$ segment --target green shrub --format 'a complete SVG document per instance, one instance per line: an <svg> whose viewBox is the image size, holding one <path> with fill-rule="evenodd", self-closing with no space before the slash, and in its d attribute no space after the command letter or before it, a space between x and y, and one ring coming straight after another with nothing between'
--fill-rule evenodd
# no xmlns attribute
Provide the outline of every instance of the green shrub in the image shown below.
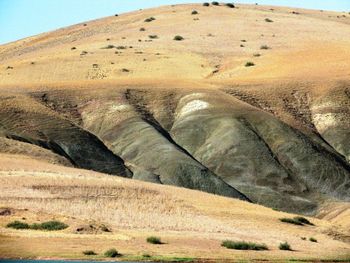
<svg viewBox="0 0 350 263"><path fill-rule="evenodd" d="M211 3L213 4L211 5L218 6L219 6L219 2L215 1Z"/></svg>
<svg viewBox="0 0 350 263"><path fill-rule="evenodd" d="M92 250L88 250L81 252L85 255L97 255L97 253L96 253Z"/></svg>
<svg viewBox="0 0 350 263"><path fill-rule="evenodd" d="M306 240L306 237L301 237L302 240Z"/></svg>
<svg viewBox="0 0 350 263"><path fill-rule="evenodd" d="M156 35L149 35L148 37L151 39L158 39L158 36Z"/></svg>
<svg viewBox="0 0 350 263"><path fill-rule="evenodd" d="M280 243L279 248L281 250L291 250L291 249L290 245L286 242L282 243Z"/></svg>
<svg viewBox="0 0 350 263"><path fill-rule="evenodd" d="M151 22L157 19L153 18L155 17L151 17L146 19L145 18L144 22Z"/></svg>
<svg viewBox="0 0 350 263"><path fill-rule="evenodd" d="M198 11L194 10L190 13L193 15L197 15L198 13Z"/></svg>
<svg viewBox="0 0 350 263"><path fill-rule="evenodd" d="M230 8L235 8L235 5L232 3L227 3L226 6Z"/></svg>
<svg viewBox="0 0 350 263"><path fill-rule="evenodd" d="M256 53L252 55L255 57L259 57L262 55L260 53ZM273 209L273 210L278 211L278 209L274 208Z"/></svg>
<svg viewBox="0 0 350 263"><path fill-rule="evenodd" d="M146 31L146 29L142 27L143 28L138 29L141 31Z"/></svg>
<svg viewBox="0 0 350 263"><path fill-rule="evenodd" d="M274 22L274 21L268 18L267 19L266 17L265 22L270 22L268 23Z"/></svg>
<svg viewBox="0 0 350 263"><path fill-rule="evenodd" d="M178 35L174 37L174 40L179 41L185 40L184 39L182 36Z"/></svg>
<svg viewBox="0 0 350 263"><path fill-rule="evenodd" d="M142 255L142 257L147 258L151 258L151 255L150 254L146 254L146 253Z"/></svg>
<svg viewBox="0 0 350 263"><path fill-rule="evenodd" d="M30 228L29 224L22 222L18 221L14 221L9 223L5 226L8 228L21 229L28 229Z"/></svg>
<svg viewBox="0 0 350 263"><path fill-rule="evenodd" d="M106 251L105 250L104 256L107 257L113 258L118 257L122 256L121 255L115 248L112 248L110 249Z"/></svg>
<svg viewBox="0 0 350 263"><path fill-rule="evenodd" d="M163 244L160 238L155 236L151 236L146 239L146 240L148 243L155 244Z"/></svg>
<svg viewBox="0 0 350 263"><path fill-rule="evenodd" d="M249 63L248 61L245 65L245 67L250 67L255 66L255 63L249 61Z"/></svg>
<svg viewBox="0 0 350 263"><path fill-rule="evenodd" d="M65 224L59 221L48 221L40 224L33 224L29 227L31 227L31 229L42 230L53 231L58 230L62 230L68 228L68 225Z"/></svg>
<svg viewBox="0 0 350 263"><path fill-rule="evenodd" d="M229 249L244 250L268 250L268 247L264 244L258 244L249 242L239 241L234 241L226 240L222 242L221 246L225 247Z"/></svg>
<svg viewBox="0 0 350 263"><path fill-rule="evenodd" d="M206 6L207 7L211 5L207 2L206 2L202 4L204 5L202 6Z"/></svg>
<svg viewBox="0 0 350 263"><path fill-rule="evenodd" d="M313 242L317 242L317 239L316 239L312 237L311 238L310 236L309 241Z"/></svg>

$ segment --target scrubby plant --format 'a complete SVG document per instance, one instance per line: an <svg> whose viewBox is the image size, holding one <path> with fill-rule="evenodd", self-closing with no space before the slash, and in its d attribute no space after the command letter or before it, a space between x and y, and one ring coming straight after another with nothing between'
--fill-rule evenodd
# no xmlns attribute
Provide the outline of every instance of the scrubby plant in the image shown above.
<svg viewBox="0 0 350 263"><path fill-rule="evenodd" d="M178 35L174 37L175 42L176 41L181 41L185 39L181 36L179 35Z"/></svg>
<svg viewBox="0 0 350 263"><path fill-rule="evenodd" d="M115 46L110 44L111 45L108 45L104 47L100 48L103 49L111 49L115 48Z"/></svg>
<svg viewBox="0 0 350 263"><path fill-rule="evenodd" d="M76 50L76 47L72 47L71 50Z"/></svg>
<svg viewBox="0 0 350 263"><path fill-rule="evenodd" d="M158 36L156 35L149 35L148 37L151 39L158 39Z"/></svg>
<svg viewBox="0 0 350 263"><path fill-rule="evenodd" d="M128 47L124 46L118 46L115 48L121 50L122 49L126 49Z"/></svg>
<svg viewBox="0 0 350 263"><path fill-rule="evenodd" d="M265 50L271 49L270 48L270 47L266 45L262 45L260 48L260 49Z"/></svg>
<svg viewBox="0 0 350 263"><path fill-rule="evenodd" d="M302 240L306 240L306 237L301 237Z"/></svg>
<svg viewBox="0 0 350 263"><path fill-rule="evenodd" d="M197 15L198 13L198 11L194 10L190 13L193 15Z"/></svg>
<svg viewBox="0 0 350 263"><path fill-rule="evenodd" d="M125 68L124 68L120 71L128 73L129 71L130 73L130 70Z"/></svg>
<svg viewBox="0 0 350 263"><path fill-rule="evenodd" d="M142 31L146 31L147 30L143 27L138 30Z"/></svg>
<svg viewBox="0 0 350 263"><path fill-rule="evenodd" d="M274 22L274 21L268 18L265 18L265 22L270 22L268 23Z"/></svg>
<svg viewBox="0 0 350 263"><path fill-rule="evenodd" d="M288 218L281 218L280 221L282 222L298 225L305 225L303 224L311 225L315 225L307 219L303 217L298 216L300 217Z"/></svg>
<svg viewBox="0 0 350 263"><path fill-rule="evenodd" d="M29 224L22 222L18 221L14 221L9 223L5 226L8 228L21 229L28 229L30 228Z"/></svg>
<svg viewBox="0 0 350 263"><path fill-rule="evenodd" d="M163 244L160 238L155 236L151 236L146 239L146 240L148 243L155 244Z"/></svg>
<svg viewBox="0 0 350 263"><path fill-rule="evenodd" d="M202 6L206 6L207 7L211 5L207 2L206 2L202 4L204 5Z"/></svg>
<svg viewBox="0 0 350 263"><path fill-rule="evenodd" d="M144 22L151 22L157 19L153 18L155 17L151 17L146 19L145 18Z"/></svg>
<svg viewBox="0 0 350 263"><path fill-rule="evenodd" d="M312 237L311 238L310 236L309 241L313 242L317 242L317 239L316 239Z"/></svg>
<svg viewBox="0 0 350 263"><path fill-rule="evenodd" d="M252 55L255 57L260 57L262 55L260 53L256 53ZM278 211L279 210L275 208L275 209L272 210Z"/></svg>
<svg viewBox="0 0 350 263"><path fill-rule="evenodd" d="M268 250L268 247L264 244L258 244L250 242L240 241L236 241L226 240L222 242L221 246L225 247L229 249L244 250Z"/></svg>
<svg viewBox="0 0 350 263"><path fill-rule="evenodd" d="M143 256L141 257L146 258L151 258L151 255L146 253L145 253L141 255Z"/></svg>
<svg viewBox="0 0 350 263"><path fill-rule="evenodd" d="M29 227L31 227L31 229L42 230L53 231L58 230L62 230L68 228L68 225L65 224L59 221L52 220L54 221L50 221L44 222L40 224L33 224Z"/></svg>
<svg viewBox="0 0 350 263"><path fill-rule="evenodd" d="M112 248L110 249L106 251L105 250L104 256L107 257L113 258L118 257L122 256L121 255L115 248Z"/></svg>
<svg viewBox="0 0 350 263"><path fill-rule="evenodd" d="M281 250L291 250L291 246L286 242L282 243L280 243L279 248Z"/></svg>
<svg viewBox="0 0 350 263"><path fill-rule="evenodd" d="M88 250L81 252L85 255L97 255L97 253L96 253L92 250Z"/></svg>
<svg viewBox="0 0 350 263"><path fill-rule="evenodd" d="M232 3L227 3L226 6L230 8L235 8L235 5Z"/></svg>
<svg viewBox="0 0 350 263"><path fill-rule="evenodd" d="M215 1L211 3L213 4L211 5L218 6L219 6L219 2Z"/></svg>
<svg viewBox="0 0 350 263"><path fill-rule="evenodd" d="M255 66L255 63L248 61L250 62L246 62L245 67L248 67Z"/></svg>

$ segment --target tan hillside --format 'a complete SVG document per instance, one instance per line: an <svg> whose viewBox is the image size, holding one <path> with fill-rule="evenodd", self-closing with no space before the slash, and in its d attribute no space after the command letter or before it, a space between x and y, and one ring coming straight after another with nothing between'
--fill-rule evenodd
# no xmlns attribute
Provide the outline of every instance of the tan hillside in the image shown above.
<svg viewBox="0 0 350 263"><path fill-rule="evenodd" d="M162 259L184 257L230 261L234 259L281 260L296 258L310 260L349 258L350 182L350 15L346 13L255 5L236 5L235 9L223 5L206 7L199 4L186 4L147 9L79 24L0 46L0 205L10 211L9 215L0 216L0 256L13 257L85 258L82 250L93 249L101 253L109 247L117 247L129 260L147 253ZM28 222L56 218L68 223L70 227L64 231L51 233L29 230L11 230L5 227L8 222L25 217ZM220 243L225 239L252 241L268 245L269 251L243 252L221 248ZM286 212L306 215L317 226L298 226L279 222L280 217L294 217ZM146 243L145 238L150 235L160 235L167 245L153 246ZM279 251L278 244L287 240L295 251ZM102 223L113 229L112 233L100 233ZM75 230L82 224L85 233L78 235ZM307 241L314 236L319 242Z"/></svg>

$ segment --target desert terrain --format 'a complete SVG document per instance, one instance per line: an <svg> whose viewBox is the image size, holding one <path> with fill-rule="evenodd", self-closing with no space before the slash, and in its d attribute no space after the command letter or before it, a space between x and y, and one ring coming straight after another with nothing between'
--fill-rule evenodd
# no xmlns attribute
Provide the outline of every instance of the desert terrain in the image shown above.
<svg viewBox="0 0 350 263"><path fill-rule="evenodd" d="M149 260L260 261L306 260L310 261L350 259L350 13L254 5L236 5L234 9L224 5L187 4L161 7L112 16L67 27L0 46L0 206L4 214L0 216L0 258L102 258L103 251L114 246L123 254L123 260L147 260L143 255L150 254ZM16 230L5 227L9 222L22 219L32 223L55 219L65 222L70 227L60 231ZM269 250L248 252L223 248L220 243L226 239L267 244ZM306 216L315 226L287 224L278 219ZM160 236L165 243L161 245L148 244L145 240L150 235ZM281 242L289 242L292 251L278 250ZM85 256L81 252L90 248L99 253L95 256ZM102 224L112 230L107 233L100 230ZM310 237L316 238L318 242L309 242Z"/></svg>

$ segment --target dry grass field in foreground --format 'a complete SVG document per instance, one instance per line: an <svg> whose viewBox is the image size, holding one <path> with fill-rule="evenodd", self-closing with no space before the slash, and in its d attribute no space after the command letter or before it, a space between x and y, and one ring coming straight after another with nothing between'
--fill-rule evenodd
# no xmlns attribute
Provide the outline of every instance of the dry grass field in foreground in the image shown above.
<svg viewBox="0 0 350 263"><path fill-rule="evenodd" d="M62 167L19 156L2 155L0 161L1 166L0 179L0 206L9 208L9 213L0 217L0 256L12 258L20 257L29 258L91 258L81 253L86 250L93 250L98 254L92 258L103 258L103 252L110 247L115 247L124 255L121 259L141 259L143 255L150 255L152 259L168 260L177 258L223 260L274 260L299 259L312 260L327 259L340 260L349 256L350 246L345 227L323 220L309 218L316 226L301 226L280 222L279 218L296 216L245 202L195 191L168 186L163 186L110 176L88 171ZM4 227L10 222L16 220L32 223L47 221L53 219L61 221L70 226L65 230L50 232L34 230L16 230ZM262 243L268 245L269 251L247 251L231 250L221 247L221 242L226 239ZM160 236L165 243L160 245L147 244L146 238L152 235ZM278 248L279 244L286 241L291 245L292 251L283 251ZM112 232L105 232L98 230L102 224ZM310 237L316 238L318 242L309 242Z"/></svg>

